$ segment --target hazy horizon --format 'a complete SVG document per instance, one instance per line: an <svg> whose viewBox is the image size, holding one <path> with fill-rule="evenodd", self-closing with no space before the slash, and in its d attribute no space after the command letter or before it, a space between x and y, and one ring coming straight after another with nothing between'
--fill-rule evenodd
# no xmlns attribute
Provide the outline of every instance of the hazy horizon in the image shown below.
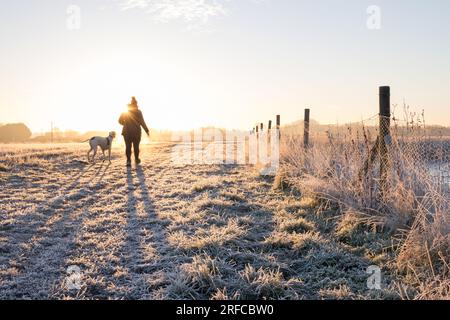
<svg viewBox="0 0 450 320"><path fill-rule="evenodd" d="M150 126L157 129L180 130L210 126L232 129L248 130L257 122L266 122L281 113L283 124L302 119L304 108L311 107L313 118L323 124L354 122L371 117L378 112L378 86L391 85L391 103L401 105L404 101L419 113L424 109L428 124L450 126L450 64L448 58L450 54L450 22L444 13L450 12L450 2L442 0L424 1L406 1L324 0L312 2L293 0L227 0L209 1L175 0L170 3L162 0L106 0L52 1L3 1L0 5L0 59L0 123L24 122L34 132L49 132L51 122L62 130L89 131L107 131L118 128L117 120L132 95L136 96ZM367 24L373 16L371 5L376 5L381 11L379 28L371 29Z"/></svg>

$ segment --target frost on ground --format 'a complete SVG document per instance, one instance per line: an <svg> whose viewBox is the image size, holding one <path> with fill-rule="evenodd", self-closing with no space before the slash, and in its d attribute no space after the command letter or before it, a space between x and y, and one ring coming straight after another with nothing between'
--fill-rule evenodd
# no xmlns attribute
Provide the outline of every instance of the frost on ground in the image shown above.
<svg viewBox="0 0 450 320"><path fill-rule="evenodd" d="M113 163L101 162L91 165L85 162L85 150L75 145L56 147L0 146L0 299L296 299L352 299L377 298L377 293L367 288L367 268L372 262L361 252L345 245L328 233L333 219L331 212L320 210L312 199L303 198L295 191L273 191L271 179L260 177L253 166L215 165L174 165L170 158L171 144L157 144L143 147L142 166L126 169L121 148L113 149ZM77 266L81 272L74 277L67 272L70 266Z"/></svg>

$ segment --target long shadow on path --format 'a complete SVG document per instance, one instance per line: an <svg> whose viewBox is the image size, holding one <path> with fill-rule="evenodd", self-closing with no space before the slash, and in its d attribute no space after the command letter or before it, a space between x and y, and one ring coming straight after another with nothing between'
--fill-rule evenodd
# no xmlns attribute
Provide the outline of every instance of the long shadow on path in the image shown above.
<svg viewBox="0 0 450 320"><path fill-rule="evenodd" d="M64 266L65 259L73 244L75 235L81 225L84 211L98 199L97 190L108 167L108 165L100 178L89 190L82 188L68 195L62 195L69 202L62 208L51 206L46 212L47 219L38 224L27 227L26 235L21 236L20 240L14 239L14 249L5 256L7 260L7 266L17 269L17 275L4 277L0 283L0 290L5 290L10 298L50 298L44 294L49 293L54 280L58 278ZM102 167L101 165L87 184L92 183L100 174ZM18 238L18 234L14 234L15 238Z"/></svg>
<svg viewBox="0 0 450 320"><path fill-rule="evenodd" d="M156 272L167 272L161 265L161 261L164 257L168 243L165 234L164 227L166 224L165 220L159 219L147 185L144 169L140 166L137 166L135 177L131 168L127 168L127 178L128 194L126 208L127 206L127 234L123 248L125 261L123 262L129 271L131 281L134 285L130 286L131 290L127 299L140 299L144 296L149 294L148 289L144 293L143 288L154 289L145 285L141 285L147 276ZM138 209L141 202L144 210L140 215ZM139 198L134 194L137 189L141 192Z"/></svg>

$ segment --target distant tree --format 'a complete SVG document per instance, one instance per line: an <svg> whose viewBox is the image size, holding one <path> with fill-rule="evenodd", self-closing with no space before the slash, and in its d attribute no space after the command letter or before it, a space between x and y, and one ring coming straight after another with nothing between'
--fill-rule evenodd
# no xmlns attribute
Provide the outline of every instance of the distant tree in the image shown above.
<svg viewBox="0 0 450 320"><path fill-rule="evenodd" d="M32 133L28 127L24 124L23 123L19 123L17 124L7 124L0 127L0 142L22 142L26 141L31 138Z"/></svg>

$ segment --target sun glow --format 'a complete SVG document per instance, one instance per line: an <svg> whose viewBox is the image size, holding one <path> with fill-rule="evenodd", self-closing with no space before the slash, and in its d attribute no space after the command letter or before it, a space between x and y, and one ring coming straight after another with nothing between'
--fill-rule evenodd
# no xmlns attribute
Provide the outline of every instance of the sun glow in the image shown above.
<svg viewBox="0 0 450 320"><path fill-rule="evenodd" d="M50 79L47 85L52 88L51 100L48 95L39 102L43 108L53 110L56 119L52 119L60 129L72 129L80 131L93 130L120 130L118 119L121 113L126 111L131 96L136 96L140 107L150 127L160 129L186 129L200 124L196 119L196 115L188 111L194 108L191 93L195 85L173 66L157 59L137 55L133 52L122 52L124 53L110 55L98 61L92 61L83 63L66 77L62 79Z"/></svg>

